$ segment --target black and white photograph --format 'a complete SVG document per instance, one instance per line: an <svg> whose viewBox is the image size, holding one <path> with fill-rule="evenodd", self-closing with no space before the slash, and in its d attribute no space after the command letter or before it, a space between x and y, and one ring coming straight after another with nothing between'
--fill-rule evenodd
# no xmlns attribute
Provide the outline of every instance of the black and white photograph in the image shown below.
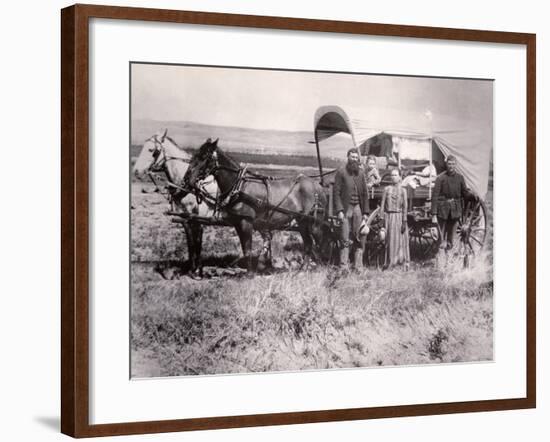
<svg viewBox="0 0 550 442"><path fill-rule="evenodd" d="M2 92L3 113L2 238L2 397L5 411L0 439L10 442L81 439L203 442L384 441L429 442L546 442L549 433L550 385L540 374L550 370L550 327L549 274L543 262L550 258L549 197L550 129L550 85L550 36L544 2L463 1L450 6L437 0L374 2L203 0L93 0L82 3L32 1L4 2Z"/></svg>
<svg viewBox="0 0 550 442"><path fill-rule="evenodd" d="M130 63L130 196L130 378L233 374L490 362L494 360L493 305L493 82L490 78L426 77L363 72L321 72L237 66L178 65L135 61Z"/></svg>

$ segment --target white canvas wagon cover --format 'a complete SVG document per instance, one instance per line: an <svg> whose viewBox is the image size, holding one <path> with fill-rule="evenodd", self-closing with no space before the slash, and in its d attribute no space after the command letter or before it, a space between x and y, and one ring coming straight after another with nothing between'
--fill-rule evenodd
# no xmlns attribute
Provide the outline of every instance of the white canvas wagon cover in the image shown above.
<svg viewBox="0 0 550 442"><path fill-rule="evenodd" d="M475 121L470 121L450 116L433 115L428 112L411 113L393 109L349 109L345 112L342 107L335 105L318 107L314 117L314 130L316 141L319 142L339 133L348 133L351 137L355 146L361 148L369 139L382 133L401 138L415 140L432 140L445 158L450 155L454 155L457 159L459 172L464 176L467 183L478 195L483 197L487 194L489 172L492 150L492 128L483 126Z"/></svg>

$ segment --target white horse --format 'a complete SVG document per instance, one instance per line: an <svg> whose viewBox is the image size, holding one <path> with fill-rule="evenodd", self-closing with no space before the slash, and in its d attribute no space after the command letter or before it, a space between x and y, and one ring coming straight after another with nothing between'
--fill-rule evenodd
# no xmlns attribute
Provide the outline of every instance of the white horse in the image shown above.
<svg viewBox="0 0 550 442"><path fill-rule="evenodd" d="M139 156L135 163L133 170L135 176L142 178L148 174L156 172L164 172L169 183L168 188L168 193L172 211L174 211L206 217L214 216L214 208L204 200L200 204L196 197L185 188L184 177L187 171L191 157L191 155L179 147L171 137L167 136L167 128L146 139ZM186 235L190 265L192 273L201 272L201 258L203 227L200 223L186 221L182 218L182 222ZM204 193L215 199L218 192L218 187L215 180L207 178L200 185Z"/></svg>

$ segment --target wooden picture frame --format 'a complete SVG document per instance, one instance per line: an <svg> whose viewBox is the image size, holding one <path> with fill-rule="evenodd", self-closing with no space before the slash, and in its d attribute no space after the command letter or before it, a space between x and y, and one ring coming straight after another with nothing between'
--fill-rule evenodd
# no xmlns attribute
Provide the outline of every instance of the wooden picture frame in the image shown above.
<svg viewBox="0 0 550 442"><path fill-rule="evenodd" d="M61 288L61 432L74 437L85 437L292 424L425 415L534 408L536 403L536 200L535 183L536 109L535 102L536 68L536 39L534 34L351 22L184 11L88 5L75 5L61 10L61 82L61 142L62 146L61 163ZM428 39L518 44L526 46L527 136L527 251L526 274L527 288L526 396L507 399L347 409L313 410L304 412L210 417L200 418L90 425L88 420L89 410L89 278L89 160L89 21L91 17L119 20L135 20L285 30L315 31Z"/></svg>

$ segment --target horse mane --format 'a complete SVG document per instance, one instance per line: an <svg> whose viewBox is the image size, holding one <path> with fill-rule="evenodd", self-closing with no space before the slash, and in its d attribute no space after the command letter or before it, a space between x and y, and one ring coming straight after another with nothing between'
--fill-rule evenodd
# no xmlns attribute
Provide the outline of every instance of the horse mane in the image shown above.
<svg viewBox="0 0 550 442"><path fill-rule="evenodd" d="M180 146L179 145L173 138L167 135L164 137L167 139L175 146L179 149L185 152L185 150Z"/></svg>
<svg viewBox="0 0 550 442"><path fill-rule="evenodd" d="M218 159L221 159L226 161L230 163L230 164L233 168L238 169L240 168L240 164L235 160L227 153L224 151L219 147L216 150L218 157Z"/></svg>
<svg viewBox="0 0 550 442"><path fill-rule="evenodd" d="M221 147L217 146L215 151L218 158L230 164L234 168L239 169L240 165L237 161L232 158L229 154L224 151ZM202 144L197 151L197 155L204 156L204 151L208 149L213 143L210 138Z"/></svg>
<svg viewBox="0 0 550 442"><path fill-rule="evenodd" d="M172 154L177 156L180 157L180 155L185 158L189 158L193 155L187 150L183 148L171 137L167 135L165 135L165 139L166 139L176 148L177 152L173 152Z"/></svg>

